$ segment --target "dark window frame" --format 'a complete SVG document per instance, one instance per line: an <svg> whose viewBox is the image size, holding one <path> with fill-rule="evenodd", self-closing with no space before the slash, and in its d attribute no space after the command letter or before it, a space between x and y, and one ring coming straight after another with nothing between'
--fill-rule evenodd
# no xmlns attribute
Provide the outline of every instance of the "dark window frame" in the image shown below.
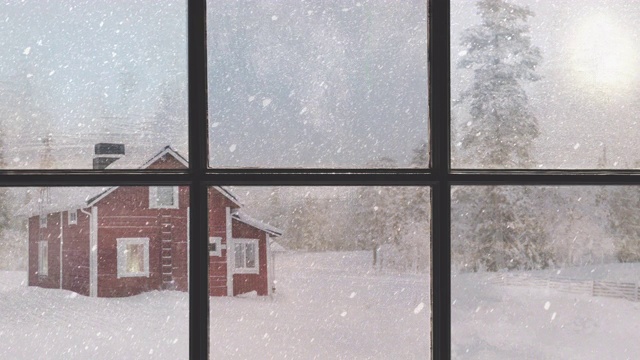
<svg viewBox="0 0 640 360"><path fill-rule="evenodd" d="M208 239L206 198L208 187L216 185L291 186L372 186L376 185L397 186L430 186L432 197L431 294L432 308L431 339L433 359L450 359L451 341L450 235L451 185L640 185L640 171L626 170L451 170L450 165L450 0L428 0L429 36L429 128L431 159L431 169L208 169L207 76L206 39L206 0L188 0L189 169L182 170L0 170L0 186L15 187L56 186L190 186L190 245L189 344L190 359L207 359L209 348Z"/></svg>

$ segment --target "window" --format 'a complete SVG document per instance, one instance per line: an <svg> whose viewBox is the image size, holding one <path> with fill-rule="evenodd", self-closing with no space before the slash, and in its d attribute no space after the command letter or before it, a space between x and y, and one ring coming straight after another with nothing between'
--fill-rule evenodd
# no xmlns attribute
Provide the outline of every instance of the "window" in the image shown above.
<svg viewBox="0 0 640 360"><path fill-rule="evenodd" d="M46 228L47 226L47 215L41 215L40 214L39 219L40 228Z"/></svg>
<svg viewBox="0 0 640 360"><path fill-rule="evenodd" d="M117 238L117 278L130 277L149 277L149 238Z"/></svg>
<svg viewBox="0 0 640 360"><path fill-rule="evenodd" d="M212 256L221 256L221 242L222 238L220 237L209 237L209 255Z"/></svg>
<svg viewBox="0 0 640 360"><path fill-rule="evenodd" d="M48 276L48 241L38 241L38 276Z"/></svg>
<svg viewBox="0 0 640 360"><path fill-rule="evenodd" d="M453 161L459 168L452 168L452 133L450 104L452 83L460 79L451 78L451 44L457 44L460 39L451 37L451 7L449 1L429 1L429 82L425 89L429 94L429 108L423 107L424 112L429 112L429 168L396 167L392 170L374 166L353 169L336 167L332 168L302 170L288 163L253 170L254 163L236 163L234 156L245 150L221 137L214 144L208 143L209 123L215 132L229 123L245 121L246 117L238 116L220 125L213 115L208 119L207 83L206 12L206 1L189 0L188 22L189 26L189 171L119 171L73 172L65 175L47 170L46 165L35 171L14 171L0 170L0 185L26 184L30 186L95 186L137 184L149 185L149 207L178 207L177 191L157 190L178 184L190 187L190 247L189 342L190 358L207 359L210 344L208 323L209 311L208 275L203 271L209 264L209 242L207 233L206 186L233 185L300 185L419 186L431 188L432 223L431 272L432 359L452 358L451 337L451 308L453 300L451 294L451 225L456 219L451 218L451 191L454 186L521 185L640 185L640 171L597 170L595 165L589 170L537 170L533 168L516 171L500 168L461 168L467 164ZM149 271L148 241L122 239L122 248L118 242L118 276L122 272L141 273ZM236 262L244 267L257 266L257 248L250 249L241 240L238 244ZM251 105L259 110L258 114L279 108L271 98L258 94ZM613 70L614 74L595 75L583 81L598 80L607 87L622 68L605 64L600 66L604 70ZM591 112L607 119L619 120L618 111L627 111L626 103L616 107L613 116L604 115L599 102L591 101ZM567 147L537 149L561 154L585 150L586 146L571 142ZM608 140L619 143L619 157L626 158L624 145L634 149L633 141L617 141L613 135ZM16 45L10 51L27 56L37 48ZM584 319L568 325L574 328L592 330L594 326ZM553 126L563 126L563 134L579 127L557 119ZM227 152L226 168L215 167L222 151ZM103 26L97 21L85 21L91 25L86 32L96 31ZM56 74L51 68L43 69L45 78L61 74L62 64ZM266 4L261 10L276 24L279 17L268 12ZM597 127L621 129L617 123L603 122ZM122 51L106 51L106 56L117 60ZM38 244L38 255L48 252L46 242ZM40 273L48 271L48 264L39 260L38 269ZM297 152L283 152L279 159L288 159ZM236 92L237 88L219 86L219 91ZM588 86L586 91L601 92L600 86ZM211 168L206 167L209 160L206 149L213 149L211 156ZM40 227L46 227L47 216L40 216ZM125 87L115 84L110 89L121 92ZM332 114L327 112L327 117L317 116L318 121L326 121ZM314 101L321 101L322 95L311 94ZM338 153L340 149L326 148L326 152ZM499 346L507 346L509 340L501 339ZM223 33L210 32L208 36L225 36ZM552 25L540 24L541 28L555 29ZM636 77L630 76L623 79L632 83ZM85 58L94 63L91 51ZM159 42L153 45L162 50L164 44ZM269 126L260 121L260 115L256 121L261 126ZM405 109L398 107L399 117ZM541 304L539 308L546 310L547 304ZM634 131L628 131L627 136L634 136ZM277 166L293 166L278 170ZM572 95L582 95L578 89ZM264 151L258 155L267 156L268 152ZM618 1L626 6L631 2ZM324 124L324 130L333 128ZM27 62L23 68L32 67ZM225 46L223 38L219 46ZM71 99L79 103L83 99Z"/></svg>
<svg viewBox="0 0 640 360"><path fill-rule="evenodd" d="M77 224L77 210L73 210L68 212L68 223L69 225L73 225Z"/></svg>
<svg viewBox="0 0 640 360"><path fill-rule="evenodd" d="M259 274L259 264L258 239L233 239L235 254L235 273L252 274Z"/></svg>
<svg viewBox="0 0 640 360"><path fill-rule="evenodd" d="M156 187L149 187L149 208L163 208L168 209L172 208L175 209L179 208L178 200L179 196L179 191L177 186L160 186Z"/></svg>

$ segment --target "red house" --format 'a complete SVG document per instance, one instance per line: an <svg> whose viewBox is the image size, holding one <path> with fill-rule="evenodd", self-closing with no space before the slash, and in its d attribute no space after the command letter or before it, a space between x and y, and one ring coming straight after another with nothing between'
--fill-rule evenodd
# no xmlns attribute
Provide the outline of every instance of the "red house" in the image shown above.
<svg viewBox="0 0 640 360"><path fill-rule="evenodd" d="M39 200L41 209L39 214L29 218L28 282L30 286L66 289L88 296L115 297L135 295L146 291L166 289L188 291L189 281L189 205L188 186L141 187L90 188L55 188L43 190ZM270 269L270 238L281 235L280 230L253 219L242 212L240 202L230 191L222 187L212 187L209 191L209 287L211 296L231 296L255 291L259 295L270 295L273 281ZM187 161L170 147L166 147L140 167L146 169L187 168ZM97 144L94 167L105 168L124 154L124 146L115 144Z"/></svg>

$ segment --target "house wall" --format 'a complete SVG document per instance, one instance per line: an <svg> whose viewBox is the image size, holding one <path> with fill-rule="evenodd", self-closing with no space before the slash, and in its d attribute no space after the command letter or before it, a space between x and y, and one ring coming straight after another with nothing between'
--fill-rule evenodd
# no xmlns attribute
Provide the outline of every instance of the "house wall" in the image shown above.
<svg viewBox="0 0 640 360"><path fill-rule="evenodd" d="M188 187L179 187L179 209L149 209L149 187L119 187L96 204L98 208L98 297L117 297L133 295L152 290L171 289L187 291L188 287L187 268L187 211L189 200ZM149 238L149 277L117 277L117 238ZM162 271L162 239L171 239L171 258L172 270L171 283L163 282Z"/></svg>
<svg viewBox="0 0 640 360"><path fill-rule="evenodd" d="M40 228L39 216L29 217L29 267L28 271L29 285L47 288L61 288L73 291L83 295L89 295L89 217L78 210L77 224L68 225L68 212L64 210L62 221L62 247L63 251L62 256L64 260L62 264L62 286L60 286L60 248L61 244L60 227L60 212L47 214L47 228ZM38 242L42 240L48 240L48 276L38 275Z"/></svg>
<svg viewBox="0 0 640 360"><path fill-rule="evenodd" d="M210 296L227 296L227 257L226 216L226 207L237 208L238 206L214 188L209 188L208 193L208 217L209 237L222 237L221 256L209 256L209 292Z"/></svg>
<svg viewBox="0 0 640 360"><path fill-rule="evenodd" d="M233 274L233 296L253 291L256 291L258 295L264 296L268 295L268 266L266 242L266 233L263 231L238 221L235 218L232 222L234 238L249 238L258 239L259 247L259 274Z"/></svg>
<svg viewBox="0 0 640 360"><path fill-rule="evenodd" d="M63 269L62 284L62 288L76 292L83 295L89 296L90 276L89 260L90 246L90 217L79 210L77 212L77 224L68 224L68 211L63 211L63 260L62 265ZM90 211L90 209L85 209L85 211Z"/></svg>
<svg viewBox="0 0 640 360"><path fill-rule="evenodd" d="M29 219L29 253L28 282L29 286L37 286L45 288L60 288L60 232L59 213L47 215L47 228L40 228L39 220L39 216L34 216ZM39 252L38 242L44 240L48 241L48 275L38 274L38 250Z"/></svg>

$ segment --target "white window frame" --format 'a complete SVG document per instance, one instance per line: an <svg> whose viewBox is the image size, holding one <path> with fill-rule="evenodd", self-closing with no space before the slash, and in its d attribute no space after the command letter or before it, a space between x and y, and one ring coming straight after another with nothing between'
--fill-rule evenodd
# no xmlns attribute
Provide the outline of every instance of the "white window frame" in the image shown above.
<svg viewBox="0 0 640 360"><path fill-rule="evenodd" d="M234 238L233 240L234 252L233 250L234 262L234 273L243 274L259 274L260 269L259 252L259 239L243 238ZM244 252L244 264L238 264L235 260L236 246L241 245L245 247L248 245L253 245L255 248L254 255L255 253L255 267L250 268L246 267L246 249Z"/></svg>
<svg viewBox="0 0 640 360"><path fill-rule="evenodd" d="M174 200L172 205L166 205L158 204L158 186L150 186L149 189L149 209L179 209L179 186L173 186L173 200Z"/></svg>
<svg viewBox="0 0 640 360"><path fill-rule="evenodd" d="M44 240L38 242L38 276L48 276L48 241Z"/></svg>
<svg viewBox="0 0 640 360"><path fill-rule="evenodd" d="M46 228L47 226L47 219L48 215L44 214L46 215L39 215L39 227L42 228Z"/></svg>
<svg viewBox="0 0 640 360"><path fill-rule="evenodd" d="M72 211L68 211L68 225L76 225L77 223L77 210L70 210ZM72 220L72 216L73 214L73 218Z"/></svg>
<svg viewBox="0 0 640 360"><path fill-rule="evenodd" d="M138 277L149 277L149 238L117 238L117 278ZM127 245L144 245L143 256L143 264L144 270L140 272L128 272L126 269L126 249Z"/></svg>
<svg viewBox="0 0 640 360"><path fill-rule="evenodd" d="M209 244L215 244L216 251L209 251L209 255L212 256L222 256L222 251L221 253L222 247L222 237L209 237Z"/></svg>

